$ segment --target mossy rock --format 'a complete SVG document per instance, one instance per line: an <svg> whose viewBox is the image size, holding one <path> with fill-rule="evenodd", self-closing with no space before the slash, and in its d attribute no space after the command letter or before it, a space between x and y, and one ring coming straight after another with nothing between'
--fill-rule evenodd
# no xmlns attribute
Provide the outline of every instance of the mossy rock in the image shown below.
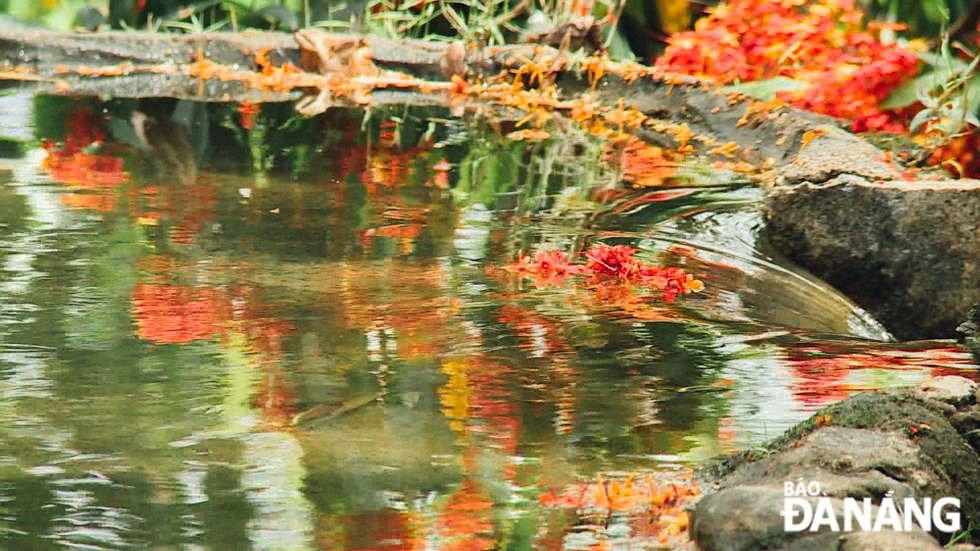
<svg viewBox="0 0 980 551"><path fill-rule="evenodd" d="M963 518L970 518L980 513L980 458L967 441L949 422L948 418L958 412L954 406L936 400L924 399L916 388L900 390L862 393L825 408L761 448L745 451L703 468L701 475L708 480L722 481L736 470L748 464L797 447L804 438L822 428L834 426L903 434L919 451L921 461L929 464L938 476L921 478L911 477L899 469L891 473L886 465L877 469L909 486L921 497L937 498L951 496L960 498ZM972 403L963 407L973 407Z"/></svg>
<svg viewBox="0 0 980 551"><path fill-rule="evenodd" d="M974 363L980 366L980 305L974 305L968 314L967 321L957 327L957 332L960 334L961 340L972 354Z"/></svg>

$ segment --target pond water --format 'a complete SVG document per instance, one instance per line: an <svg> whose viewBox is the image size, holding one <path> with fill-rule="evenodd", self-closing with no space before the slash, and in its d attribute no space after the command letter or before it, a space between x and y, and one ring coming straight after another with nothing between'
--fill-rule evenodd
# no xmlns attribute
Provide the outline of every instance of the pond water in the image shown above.
<svg viewBox="0 0 980 551"><path fill-rule="evenodd" d="M500 125L398 109L366 113L339 111L314 119L295 119L289 105L265 105L259 115L237 106L154 103L139 108L179 113L190 125L191 161L180 144L140 150L131 123L135 103L8 95L0 98L0 306L0 530L10 549L470 549L587 548L603 541L624 544L657 539L658 530L616 512L596 524L581 509L556 507L542 497L588 481L640 475L669 481L711 457L755 446L826 405L856 391L918 383L938 374L971 374L969 355L949 341L895 344L881 327L836 292L767 250L760 204L765 192L736 175L693 169L668 191L639 191L597 216L593 193L624 176L596 139L585 136L530 142L508 139ZM661 295L617 282L545 281L504 269L521 255L556 248L571 257L595 244L634 246L643 263L681 267L705 285L668 303ZM255 117L244 131L239 117Z"/></svg>

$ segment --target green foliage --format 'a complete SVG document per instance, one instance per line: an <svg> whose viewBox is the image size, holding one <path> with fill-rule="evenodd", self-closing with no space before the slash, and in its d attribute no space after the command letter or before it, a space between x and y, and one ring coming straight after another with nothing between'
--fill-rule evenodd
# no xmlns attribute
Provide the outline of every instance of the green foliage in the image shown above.
<svg viewBox="0 0 980 551"><path fill-rule="evenodd" d="M976 114L980 108L980 76L976 75L980 60L980 55L974 55L970 63L959 60L951 53L948 39L944 39L939 54L925 53L919 55L929 68L913 81L895 90L881 106L887 110L913 105L917 100L924 108L916 114L910 124L911 132L922 131L930 142L928 147L936 147L966 132L972 127L980 126Z"/></svg>
<svg viewBox="0 0 980 551"><path fill-rule="evenodd" d="M526 0L515 5L509 0L489 0L485 1L465 0L442 0L425 3L420 10L404 9L397 0L369 0L367 7L366 30L370 33L396 38L461 38L470 42L478 42L490 45L503 45L514 41L516 28L508 23L527 9L530 3Z"/></svg>
<svg viewBox="0 0 980 551"><path fill-rule="evenodd" d="M4 0L2 6L3 12L22 20L41 22L49 29L67 31L73 28L76 12L91 3L87 0ZM105 6L107 0L91 2L97 6Z"/></svg>
<svg viewBox="0 0 980 551"><path fill-rule="evenodd" d="M954 22L960 17L968 13L973 4L973 0L874 0L869 7L871 17L876 19L898 21L907 25L914 35L932 37L939 36L948 22Z"/></svg>
<svg viewBox="0 0 980 551"><path fill-rule="evenodd" d="M205 25L203 19L198 17L196 13L192 13L189 17L189 21L176 20L178 21L167 21L163 22L163 26L170 29L182 30L188 33L193 34L216 32L231 22L227 18L213 23L209 25Z"/></svg>
<svg viewBox="0 0 980 551"><path fill-rule="evenodd" d="M968 521L967 525L959 531L953 534L950 540L945 546L946 548L950 548L958 544L973 542L977 541L977 533L980 532L980 515L975 514L968 517Z"/></svg>
<svg viewBox="0 0 980 551"><path fill-rule="evenodd" d="M365 21L365 30L370 34L374 34L391 38L421 38L430 34L430 24L438 15L435 3L429 3L425 5L421 12L397 9L397 0L369 0L367 8L368 15Z"/></svg>
<svg viewBox="0 0 980 551"><path fill-rule="evenodd" d="M497 136L491 135L474 141L468 154L461 164L460 180L454 192L466 196L469 204L481 204L492 207L498 194L513 191L517 183L518 177L516 170L519 164L520 142L513 142L506 144Z"/></svg>

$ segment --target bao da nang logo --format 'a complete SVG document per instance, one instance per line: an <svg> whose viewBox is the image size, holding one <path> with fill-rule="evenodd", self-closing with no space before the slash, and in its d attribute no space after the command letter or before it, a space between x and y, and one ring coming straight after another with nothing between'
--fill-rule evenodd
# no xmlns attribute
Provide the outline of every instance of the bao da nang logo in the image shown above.
<svg viewBox="0 0 980 551"><path fill-rule="evenodd" d="M945 496L933 502L931 498L905 498L901 504L896 503L889 491L874 512L871 498L836 500L821 494L819 482L813 481L805 484L802 479L796 483L786 481L784 507L780 515L784 517L784 527L786 531L795 532L806 530L815 532L826 526L832 532L861 530L876 532L886 528L896 531L912 531L914 524L928 533L933 527L942 532L953 532L961 529L960 499ZM816 499L816 507L807 497Z"/></svg>

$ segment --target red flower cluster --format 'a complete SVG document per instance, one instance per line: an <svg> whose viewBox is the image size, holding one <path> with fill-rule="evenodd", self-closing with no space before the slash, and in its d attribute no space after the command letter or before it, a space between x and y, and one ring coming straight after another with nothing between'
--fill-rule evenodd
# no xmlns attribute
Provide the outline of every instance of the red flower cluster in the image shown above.
<svg viewBox="0 0 980 551"><path fill-rule="evenodd" d="M980 178L980 138L975 131L966 135L954 138L945 144L935 149L928 160L928 165L944 165L947 161L954 160L962 167L962 173L958 175L964 178Z"/></svg>
<svg viewBox="0 0 980 551"><path fill-rule="evenodd" d="M810 84L806 89L793 92L779 92L779 97L801 108L850 120L855 131L875 129L901 132L906 129L899 115L879 109L878 105L893 89L917 73L917 57L914 52L892 45L884 45L861 27L862 13L855 8L853 0L732 0L715 8L710 16L699 21L695 30L672 35L666 53L656 61L656 66L672 72L710 77L723 84L767 79L779 76L788 77Z"/></svg>
<svg viewBox="0 0 980 551"><path fill-rule="evenodd" d="M664 300L671 303L678 294L686 294L692 291L699 291L703 289L703 283L681 269L645 265L635 257L635 249L624 245L610 247L605 245L599 244L586 254L588 261L586 268L596 274L617 277L621 279L635 281L646 285L650 285L664 292Z"/></svg>
<svg viewBox="0 0 980 551"><path fill-rule="evenodd" d="M567 275L586 274L594 277L612 277L651 286L662 291L666 302L671 302L680 294L703 290L703 283L681 269L656 266L648 266L635 257L636 249L624 245L610 246L603 244L597 244L585 254L587 261L585 266L568 263L561 251L540 251L533 260L527 256L521 257L517 264L505 266L505 270L530 274L540 282L552 284L562 284Z"/></svg>

